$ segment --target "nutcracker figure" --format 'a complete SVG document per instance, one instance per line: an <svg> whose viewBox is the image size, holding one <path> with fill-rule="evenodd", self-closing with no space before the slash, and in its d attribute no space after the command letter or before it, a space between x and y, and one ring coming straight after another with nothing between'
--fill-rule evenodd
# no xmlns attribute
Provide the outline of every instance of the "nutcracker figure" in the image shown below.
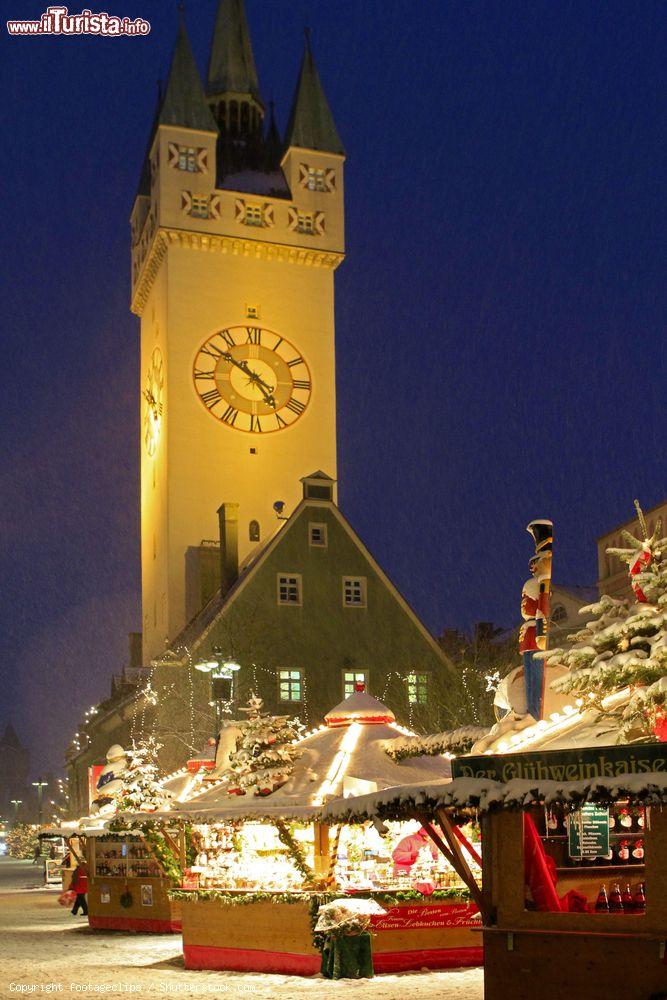
<svg viewBox="0 0 667 1000"><path fill-rule="evenodd" d="M523 659L524 676L527 710L538 721L542 718L544 697L544 662L534 654L547 648L550 607L553 534L553 522L545 519L538 519L530 522L527 528L535 543L535 553L529 561L531 577L524 585L522 592L521 611L524 621L519 634L519 650Z"/></svg>

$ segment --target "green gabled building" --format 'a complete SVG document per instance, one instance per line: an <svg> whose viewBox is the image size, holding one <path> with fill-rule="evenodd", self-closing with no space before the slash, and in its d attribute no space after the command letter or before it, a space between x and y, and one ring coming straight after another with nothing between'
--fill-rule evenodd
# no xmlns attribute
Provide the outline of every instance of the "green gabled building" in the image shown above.
<svg viewBox="0 0 667 1000"><path fill-rule="evenodd" d="M153 669L183 668L209 662L235 662L242 669L234 672L233 691L223 690L237 705L252 689L262 697L268 710L299 715L305 723L320 722L328 710L361 683L380 696L391 690L393 707L406 720L440 690L451 667L443 651L361 541L333 500L334 481L320 470L302 480L303 498L291 517L277 520L275 532L253 551L243 565L238 564L238 505L227 502L220 507L220 589L177 637Z"/></svg>

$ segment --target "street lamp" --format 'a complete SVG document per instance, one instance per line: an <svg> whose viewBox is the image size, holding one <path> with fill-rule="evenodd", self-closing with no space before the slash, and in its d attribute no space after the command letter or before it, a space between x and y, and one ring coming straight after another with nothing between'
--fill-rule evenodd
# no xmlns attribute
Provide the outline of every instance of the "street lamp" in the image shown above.
<svg viewBox="0 0 667 1000"><path fill-rule="evenodd" d="M15 812L15 820L17 819L19 808L22 804L23 800L19 799L12 799L10 803L14 806Z"/></svg>
<svg viewBox="0 0 667 1000"><path fill-rule="evenodd" d="M241 668L237 661L224 657L218 649L214 649L212 655L195 663L195 669L201 672L209 674L211 678L211 700L209 704L216 709L216 737L220 727L222 704L226 702L228 706L233 701L234 685L234 676Z"/></svg>
<svg viewBox="0 0 667 1000"><path fill-rule="evenodd" d="M40 781L36 782L32 782L32 785L37 788L38 800L38 822L41 827L42 821L42 805L43 789L48 786L48 783L44 781Z"/></svg>

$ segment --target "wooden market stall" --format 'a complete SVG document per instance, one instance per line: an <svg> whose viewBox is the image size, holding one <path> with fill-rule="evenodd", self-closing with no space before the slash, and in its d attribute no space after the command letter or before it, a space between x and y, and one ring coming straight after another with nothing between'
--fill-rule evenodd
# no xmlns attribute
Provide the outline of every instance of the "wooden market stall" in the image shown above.
<svg viewBox="0 0 667 1000"><path fill-rule="evenodd" d="M320 817L328 799L415 780L448 781L450 774L449 762L442 756L417 757L398 764L387 752L388 745L406 734L387 707L363 691L357 691L326 716L326 725L306 735L298 744L299 754L288 781L268 795L243 795L226 780L189 798L183 806L164 815L164 820L189 819L199 852L183 887L169 893L181 906L184 956L187 968L265 971L311 976L320 970L321 954L312 932L320 904L345 895L367 895L379 901L387 912L373 918L373 957L376 972L481 964L479 901L456 869L432 844L418 819L389 824L378 829L370 822L326 824ZM479 860L478 846L470 848Z"/></svg>
<svg viewBox="0 0 667 1000"><path fill-rule="evenodd" d="M483 891L485 1000L535 1000L560 1000L563 995L601 997L617 993L622 985L628 996L647 998L667 989L667 786L667 747L663 744L628 745L461 758L452 763L455 779L448 785L406 787L363 797L354 807L361 816L395 818L426 814L434 825L474 813L481 817L483 843ZM334 820L345 806L333 803L328 814Z"/></svg>
<svg viewBox="0 0 667 1000"><path fill-rule="evenodd" d="M164 861L158 857L152 844L138 833L114 833L103 830L88 836L88 920L91 928L99 929L161 933L177 933L181 930L179 902L169 898L168 892L176 883L165 869ZM168 844L168 848L178 859L183 860L182 832L174 840L166 830L159 835Z"/></svg>
<svg viewBox="0 0 667 1000"><path fill-rule="evenodd" d="M49 855L45 858L44 867L45 884L60 887L64 890L69 889L76 866L85 860L85 843L83 839L74 828L75 824L56 827L43 827L38 834L38 838L43 848L46 844Z"/></svg>

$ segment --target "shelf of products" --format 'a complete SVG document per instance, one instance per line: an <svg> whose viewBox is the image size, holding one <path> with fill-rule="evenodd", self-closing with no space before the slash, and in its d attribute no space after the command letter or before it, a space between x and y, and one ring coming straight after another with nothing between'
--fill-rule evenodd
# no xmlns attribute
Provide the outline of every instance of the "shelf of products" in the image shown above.
<svg viewBox="0 0 667 1000"><path fill-rule="evenodd" d="M109 840L99 838L95 846L95 858L94 875L108 877L161 878L163 873L161 867L152 855L147 845L142 841L125 839Z"/></svg>

